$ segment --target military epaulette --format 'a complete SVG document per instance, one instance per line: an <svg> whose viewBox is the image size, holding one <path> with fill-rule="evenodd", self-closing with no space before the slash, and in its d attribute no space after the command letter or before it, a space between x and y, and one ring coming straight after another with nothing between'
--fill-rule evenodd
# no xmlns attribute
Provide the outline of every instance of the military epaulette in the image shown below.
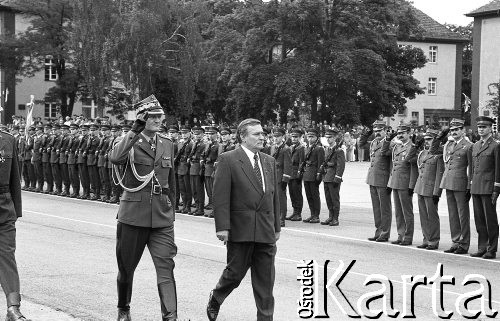
<svg viewBox="0 0 500 321"><path fill-rule="evenodd" d="M162 138L167 139L170 141L172 141L169 137L162 133L157 133L158 136Z"/></svg>

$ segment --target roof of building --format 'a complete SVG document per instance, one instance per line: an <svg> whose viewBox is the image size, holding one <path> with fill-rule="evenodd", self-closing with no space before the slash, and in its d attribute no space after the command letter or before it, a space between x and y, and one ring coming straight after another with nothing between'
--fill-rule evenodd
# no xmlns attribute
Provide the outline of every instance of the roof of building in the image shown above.
<svg viewBox="0 0 500 321"><path fill-rule="evenodd" d="M471 17L487 15L494 14L500 15L500 0L493 0L487 4L474 10L466 15L467 16Z"/></svg>
<svg viewBox="0 0 500 321"><path fill-rule="evenodd" d="M460 34L452 31L447 28L420 10L414 7L412 7L413 12L419 22L419 24L423 31L423 40L435 40L451 42L464 42L469 40Z"/></svg>

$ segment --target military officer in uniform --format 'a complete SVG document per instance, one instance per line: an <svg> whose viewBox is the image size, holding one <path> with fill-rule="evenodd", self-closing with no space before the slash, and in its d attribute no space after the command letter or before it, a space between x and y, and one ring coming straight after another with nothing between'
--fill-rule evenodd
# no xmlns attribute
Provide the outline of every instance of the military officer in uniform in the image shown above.
<svg viewBox="0 0 500 321"><path fill-rule="evenodd" d="M301 165L304 160L305 154L305 147L301 142L301 138L303 135L303 131L299 128L295 128L290 131L291 141L291 161L292 173L288 185L291 202L293 210L292 214L285 219L295 221L301 221L302 219L303 200L302 189L302 179L298 175L300 163Z"/></svg>
<svg viewBox="0 0 500 321"><path fill-rule="evenodd" d="M60 195L62 192L62 180L60 168L59 163L59 151L61 147L62 143L62 137L60 131L60 125L54 123L53 128L53 135L51 141L49 142L50 152L50 158L49 163L50 161L52 171L53 179L55 187L55 191L50 194L56 195Z"/></svg>
<svg viewBox="0 0 500 321"><path fill-rule="evenodd" d="M303 220L303 222L310 223L320 223L319 217L321 208L321 205L319 189L319 185L322 179L322 175L320 171L320 167L323 163L325 157L323 148L319 138L319 131L315 128L308 128L307 134L309 145L306 149L304 159L305 165L303 175L303 180L305 188L306 196L309 206L311 214L309 218ZM302 173L298 174L302 176Z"/></svg>
<svg viewBox="0 0 500 321"><path fill-rule="evenodd" d="M76 198L79 196L80 184L79 176L78 171L78 164L76 163L77 159L78 141L78 125L72 122L69 127L70 128L70 132L69 136L70 140L68 144L68 153L67 160L68 172L70 183L72 188L72 192L69 196L72 198Z"/></svg>
<svg viewBox="0 0 500 321"><path fill-rule="evenodd" d="M42 140L43 132L42 134L43 126L40 124L36 126L36 133L33 139L33 143L32 162L36 178L37 186L34 192L43 192L44 182L42 162Z"/></svg>
<svg viewBox="0 0 500 321"><path fill-rule="evenodd" d="M121 125L113 125L111 128L112 138L107 150L106 154L108 173L111 189L111 197L109 203L113 204L118 203L121 195L121 187L118 183L113 169L113 165L109 158L112 149L119 137L121 137Z"/></svg>
<svg viewBox="0 0 500 321"><path fill-rule="evenodd" d="M49 194L53 192L53 187L54 183L53 181L52 170L50 162L50 151L46 150L48 149L49 142L51 138L52 125L48 123L44 126L44 133L42 137L42 161L43 173L44 179L47 184L47 188L43 193Z"/></svg>
<svg viewBox="0 0 500 321"><path fill-rule="evenodd" d="M100 201L104 202L108 202L110 198L111 194L111 189L110 182L108 174L107 162L108 158L107 151L112 139L111 135L110 126L108 123L103 123L100 128L102 136L100 140L97 152L97 169L98 169L101 188L101 196Z"/></svg>
<svg viewBox="0 0 500 321"><path fill-rule="evenodd" d="M423 240L422 244L417 246L417 248L432 250L438 249L440 240L440 221L438 213L438 204L442 191L439 186L441 181L444 170L444 163L442 157L442 151L438 137L439 130L428 129L424 135L425 145L424 149L418 153L416 164L419 171L414 191L418 197L418 203L421 226L423 236Z"/></svg>
<svg viewBox="0 0 500 321"><path fill-rule="evenodd" d="M70 184L69 171L67 161L68 156L69 152L69 145L71 138L69 132L69 125L64 124L60 126L62 131L61 135L62 137L62 142L59 151L59 165L61 173L63 190L59 196L70 196Z"/></svg>
<svg viewBox="0 0 500 321"><path fill-rule="evenodd" d="M23 165L24 167L23 172L27 175L24 177L25 181L25 190L32 191L36 189L36 179L34 173L34 168L31 162L33 146L35 131L35 126L31 125L28 129L28 136L26 140L25 148L24 152Z"/></svg>
<svg viewBox="0 0 500 321"><path fill-rule="evenodd" d="M93 122L89 127L90 131L89 136L87 142L86 150L87 158L87 165L90 181L90 200L100 200L100 190L101 186L100 179L97 166L97 158L98 148L100 141L99 136L99 126Z"/></svg>
<svg viewBox="0 0 500 321"><path fill-rule="evenodd" d="M179 143L178 152L176 156L176 162L179 162L175 166L177 172L178 178L181 197L182 197L183 205L181 212L185 214L189 214L192 201L192 197L190 180L189 169L190 165L188 161L188 158L191 152L192 147L191 134L191 130L189 126L182 126L180 129L182 139L182 143Z"/></svg>
<svg viewBox="0 0 500 321"><path fill-rule="evenodd" d="M86 199L90 198L90 179L87 164L87 144L89 136L88 132L89 128L88 124L83 124L80 126L81 132L78 142L78 154L77 161L80 177L80 181L82 186L83 192L79 199Z"/></svg>
<svg viewBox="0 0 500 321"><path fill-rule="evenodd" d="M200 127L195 127L191 130L193 131L194 139L193 146L189 155L188 159L190 163L190 167L189 172L191 189L195 205L195 209L188 214L192 215L199 216L204 216L204 211L205 193L203 181L204 177L201 176L201 165L200 163L205 147L203 140L204 133L204 129Z"/></svg>
<svg viewBox="0 0 500 321"><path fill-rule="evenodd" d="M346 161L344 152L341 148L342 142L338 137L339 131L335 128L325 130L325 136L329 147L326 147L325 160L321 166L320 171L324 174L323 179L324 190L326 198L326 201L329 212L329 217L325 221L321 222L322 225L339 226L340 199L340 187L342 182L342 178L345 168L345 163Z"/></svg>
<svg viewBox="0 0 500 321"><path fill-rule="evenodd" d="M175 263L173 259L178 251L174 240L175 198L175 179L173 167L173 161L175 156L173 143L165 136L158 134L161 124L161 119L164 113L159 103L153 95L134 105L137 112L137 119L132 128L113 148L110 155L110 159L113 164L122 165L128 162L125 173L119 180L124 190L120 203L118 213L117 240L116 253L119 272L117 280L118 290L118 321L130 321L130 305L134 272L141 258L144 249L147 244L157 272L157 284L161 303L162 321L177 321L177 302L175 281L173 272Z"/></svg>
<svg viewBox="0 0 500 321"><path fill-rule="evenodd" d="M203 160L205 168L204 171L204 180L206 192L209 201L205 209L210 211L204 214L208 217L213 217L212 213L213 207L212 190L213 192L213 179L215 167L215 163L218 157L219 148L218 137L218 129L215 127L207 127L205 132L208 137L209 141L205 150Z"/></svg>
<svg viewBox="0 0 500 321"><path fill-rule="evenodd" d="M286 145L286 131L282 128L276 128L273 133L274 143L270 151L271 155L276 161L276 170L278 181L279 190L280 212L281 210L280 223L281 227L285 227L285 220L287 212L287 199L286 192L288 183L290 180L292 173L291 148Z"/></svg>
<svg viewBox="0 0 500 321"><path fill-rule="evenodd" d="M445 169L441 183L440 188L445 189L446 193L449 217L450 231L453 244L450 248L444 251L446 253L467 254L470 244L470 220L469 201L471 196L470 191L470 175L468 172L469 162L468 158L469 150L472 145L466 137L464 125L465 121L461 119L453 119L450 123L450 131L452 140L448 141L443 148L443 158L445 165Z"/></svg>
<svg viewBox="0 0 500 321"><path fill-rule="evenodd" d="M179 142L179 128L175 125L171 125L166 129L167 135L167 137L173 142L174 146L174 152L177 157L178 152ZM175 202L177 206L175 211L179 211L180 196L180 192L178 176L176 172L175 174L176 186L176 197ZM177 164L174 164L174 168Z"/></svg>
<svg viewBox="0 0 500 321"><path fill-rule="evenodd" d="M470 164L471 182L471 190L476 230L478 234L478 251L470 255L473 257L481 257L485 259L495 259L498 246L499 227L496 208L496 204L500 189L500 145L492 136L492 126L496 121L492 118L484 116L479 116L476 120L480 140L475 143L471 149L471 160Z"/></svg>
<svg viewBox="0 0 500 321"><path fill-rule="evenodd" d="M0 236L0 284L6 296L7 308L7 312L6 321L22 321L27 319L20 313L20 304L21 300L20 291L20 283L15 256L16 242L16 229L15 224L18 218L22 216L20 173L18 166L18 154L15 139L11 134L0 130Z"/></svg>
<svg viewBox="0 0 500 321"><path fill-rule="evenodd" d="M423 140L419 140L419 146L414 146L411 141L409 136L410 126L407 124L400 124L396 130L398 141L392 148L392 169L387 186L392 189L398 235L398 239L391 243L406 246L411 245L413 241L414 225L414 220L413 205L411 199L413 191L409 190L411 163L416 161L416 151L423 144Z"/></svg>

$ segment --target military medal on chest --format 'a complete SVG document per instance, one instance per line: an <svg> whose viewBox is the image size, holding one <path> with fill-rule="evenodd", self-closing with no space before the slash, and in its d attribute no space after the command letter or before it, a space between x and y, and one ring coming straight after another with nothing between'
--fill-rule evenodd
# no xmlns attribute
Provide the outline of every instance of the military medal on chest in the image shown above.
<svg viewBox="0 0 500 321"><path fill-rule="evenodd" d="M5 154L4 150L0 150L0 163L4 163L6 160L4 156L4 152Z"/></svg>

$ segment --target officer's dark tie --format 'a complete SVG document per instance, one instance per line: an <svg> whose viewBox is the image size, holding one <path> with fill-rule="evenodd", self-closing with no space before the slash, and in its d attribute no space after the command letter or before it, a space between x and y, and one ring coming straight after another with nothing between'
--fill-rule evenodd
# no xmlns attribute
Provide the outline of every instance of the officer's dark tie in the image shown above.
<svg viewBox="0 0 500 321"><path fill-rule="evenodd" d="M255 153L254 156L254 167L253 165L254 172L260 185L261 189L263 189L263 185L262 176L260 170L259 163L258 165L259 158L257 153Z"/></svg>

